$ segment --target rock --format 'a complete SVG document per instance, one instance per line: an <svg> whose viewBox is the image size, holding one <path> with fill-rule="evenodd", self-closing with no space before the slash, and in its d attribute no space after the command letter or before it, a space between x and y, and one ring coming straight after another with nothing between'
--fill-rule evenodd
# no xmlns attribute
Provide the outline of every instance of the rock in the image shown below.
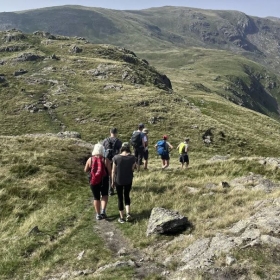
<svg viewBox="0 0 280 280"><path fill-rule="evenodd" d="M152 209L151 215L149 219L148 226L146 233L147 236L154 234L175 233L184 230L190 225L186 217L182 216L178 212L162 208L157 207Z"/></svg>
<svg viewBox="0 0 280 280"><path fill-rule="evenodd" d="M172 85L170 79L165 75L157 75L159 76L155 79L154 84L155 85L160 86L158 85L163 85L162 88L168 89L172 89Z"/></svg>
<svg viewBox="0 0 280 280"><path fill-rule="evenodd" d="M280 239L269 235L261 235L260 239L262 243L270 245L279 246L280 244Z"/></svg>
<svg viewBox="0 0 280 280"><path fill-rule="evenodd" d="M127 254L127 249L124 247L120 249L117 254L119 255L117 256L123 256Z"/></svg>
<svg viewBox="0 0 280 280"><path fill-rule="evenodd" d="M266 179L261 175L252 173L247 176L240 177L233 180L229 183L231 186L236 188L239 187L239 188L242 187L250 188L253 190L261 190L266 192L270 192L274 190L275 189L280 187L280 185L279 183L275 183L269 180L270 179Z"/></svg>
<svg viewBox="0 0 280 280"><path fill-rule="evenodd" d="M81 137L80 133L72 131L66 131L64 132L60 132L56 135L59 137L64 138L81 138Z"/></svg>
<svg viewBox="0 0 280 280"><path fill-rule="evenodd" d="M120 91L123 87L123 86L119 84L107 84L106 86L105 84L104 90L115 89L113 90Z"/></svg>
<svg viewBox="0 0 280 280"><path fill-rule="evenodd" d="M1 38L6 42L16 41L20 41L21 40L26 39L26 36L20 32L15 32L13 33L9 33L3 36L5 37Z"/></svg>
<svg viewBox="0 0 280 280"><path fill-rule="evenodd" d="M224 161L228 160L230 157L229 155L225 156L216 155L210 159L209 162L213 162ZM204 139L206 140L207 139L209 138ZM203 142L206 143L205 141Z"/></svg>
<svg viewBox="0 0 280 280"><path fill-rule="evenodd" d="M0 83L2 83L6 82L6 81L5 77L0 75Z"/></svg>
<svg viewBox="0 0 280 280"><path fill-rule="evenodd" d="M226 258L226 263L229 267L230 266L236 262L236 260L233 256L227 255Z"/></svg>
<svg viewBox="0 0 280 280"><path fill-rule="evenodd" d="M181 272L183 270L203 268L211 266L214 262L215 257L219 256L222 253L228 253L232 249L236 247L237 245L234 238L221 234L216 234L216 236L212 238L207 238L201 239L196 241L183 251L183 256L181 261L187 264L180 268Z"/></svg>
<svg viewBox="0 0 280 280"><path fill-rule="evenodd" d="M77 259L80 260L81 260L85 252L85 250L84 250L78 254Z"/></svg>
<svg viewBox="0 0 280 280"><path fill-rule="evenodd" d="M225 188L230 188L230 186L227 182L223 181L225 182L222 182L222 187Z"/></svg>
<svg viewBox="0 0 280 280"><path fill-rule="evenodd" d="M28 233L28 236L35 234L37 234L41 233L41 232L38 227L39 226L37 226L33 227Z"/></svg>
<svg viewBox="0 0 280 280"><path fill-rule="evenodd" d="M69 52L76 53L81 53L82 51L82 49L75 45L73 46L71 46L69 50Z"/></svg>
<svg viewBox="0 0 280 280"><path fill-rule="evenodd" d="M45 57L36 54L30 53L25 53L21 54L16 58L13 60L18 62L31 61L36 61L41 60Z"/></svg>
<svg viewBox="0 0 280 280"><path fill-rule="evenodd" d="M26 70L21 69L19 70L14 72L14 76L17 76L22 75L26 73L28 73L28 71Z"/></svg>

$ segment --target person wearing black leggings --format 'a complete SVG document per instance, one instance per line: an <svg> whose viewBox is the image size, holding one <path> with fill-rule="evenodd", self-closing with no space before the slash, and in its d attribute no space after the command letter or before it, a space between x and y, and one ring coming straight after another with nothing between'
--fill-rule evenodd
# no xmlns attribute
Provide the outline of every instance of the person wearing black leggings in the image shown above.
<svg viewBox="0 0 280 280"><path fill-rule="evenodd" d="M124 142L121 147L120 154L113 157L113 161L112 176L111 175L112 181L112 187L115 186L117 191L118 199L118 206L120 217L118 220L121 224L125 222L124 217L124 205L125 203L126 217L126 221L130 221L132 218L130 214L130 192L132 187L133 177L133 172L135 168L136 163L135 162L135 156L131 154L130 146L128 142Z"/></svg>

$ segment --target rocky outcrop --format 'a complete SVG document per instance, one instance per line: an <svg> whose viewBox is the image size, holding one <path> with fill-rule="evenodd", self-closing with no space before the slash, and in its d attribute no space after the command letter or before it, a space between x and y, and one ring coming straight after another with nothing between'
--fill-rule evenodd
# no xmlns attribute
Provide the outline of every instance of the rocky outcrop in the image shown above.
<svg viewBox="0 0 280 280"><path fill-rule="evenodd" d="M60 132L56 135L59 137L64 138L76 138L80 139L81 138L81 134L79 132L71 131L66 131L64 132Z"/></svg>
<svg viewBox="0 0 280 280"><path fill-rule="evenodd" d="M216 258L223 254L227 256L228 261L230 265L237 261L234 257L227 255L234 249L243 249L263 244L271 246L279 246L280 242L280 199L271 199L257 202L254 207L256 213L248 218L240 221L235 224L223 233L218 233L213 237L199 239L194 242L184 250L181 256L181 261L183 265L177 271L181 271L197 269L205 269L213 266Z"/></svg>
<svg viewBox="0 0 280 280"><path fill-rule="evenodd" d="M73 46L71 46L69 50L69 52L76 53L81 53L83 51L82 48L79 47L75 45Z"/></svg>
<svg viewBox="0 0 280 280"><path fill-rule="evenodd" d="M23 69L21 69L19 70L14 72L14 76L18 76L22 75L26 73L28 73L28 71Z"/></svg>
<svg viewBox="0 0 280 280"><path fill-rule="evenodd" d="M275 183L270 180L265 178L262 175L251 173L247 176L245 176L234 179L228 183L230 186L236 189L244 189L261 190L266 192L270 192L277 188L280 188L280 184L279 183Z"/></svg>
<svg viewBox="0 0 280 280"><path fill-rule="evenodd" d="M31 61L36 61L44 59L44 57L37 54L31 53L25 53L21 54L16 58L13 60L18 62Z"/></svg>
<svg viewBox="0 0 280 280"><path fill-rule="evenodd" d="M162 234L175 233L186 229L190 224L187 218L179 214L178 212L162 208L157 207L152 209L151 215L149 219L147 231L146 232L147 236L151 235L152 234Z"/></svg>

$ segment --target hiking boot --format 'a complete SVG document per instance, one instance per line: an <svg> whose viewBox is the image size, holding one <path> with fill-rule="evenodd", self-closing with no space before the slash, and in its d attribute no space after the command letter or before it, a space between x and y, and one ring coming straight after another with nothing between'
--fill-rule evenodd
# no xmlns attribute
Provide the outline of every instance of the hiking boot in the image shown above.
<svg viewBox="0 0 280 280"><path fill-rule="evenodd" d="M114 194L114 189L112 188L110 188L109 192L109 196L115 195Z"/></svg>
<svg viewBox="0 0 280 280"><path fill-rule="evenodd" d="M130 222L132 219L131 215L129 214L127 214L126 219L127 222Z"/></svg>
<svg viewBox="0 0 280 280"><path fill-rule="evenodd" d="M102 220L102 215L98 214L96 216L96 220Z"/></svg>
<svg viewBox="0 0 280 280"><path fill-rule="evenodd" d="M102 219L106 219L107 217L106 213L105 212L101 213L101 215Z"/></svg>
<svg viewBox="0 0 280 280"><path fill-rule="evenodd" d="M124 219L123 218L119 218L118 221L118 222L122 224L125 223Z"/></svg>

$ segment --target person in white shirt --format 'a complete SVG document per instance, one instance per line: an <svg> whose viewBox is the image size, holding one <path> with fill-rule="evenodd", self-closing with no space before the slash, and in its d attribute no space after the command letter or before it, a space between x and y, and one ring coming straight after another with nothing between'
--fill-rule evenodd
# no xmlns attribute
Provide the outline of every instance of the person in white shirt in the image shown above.
<svg viewBox="0 0 280 280"><path fill-rule="evenodd" d="M147 170L148 164L149 153L148 148L148 129L146 128L144 128L142 132L145 134L144 139L145 144L143 157L144 159L144 169Z"/></svg>

